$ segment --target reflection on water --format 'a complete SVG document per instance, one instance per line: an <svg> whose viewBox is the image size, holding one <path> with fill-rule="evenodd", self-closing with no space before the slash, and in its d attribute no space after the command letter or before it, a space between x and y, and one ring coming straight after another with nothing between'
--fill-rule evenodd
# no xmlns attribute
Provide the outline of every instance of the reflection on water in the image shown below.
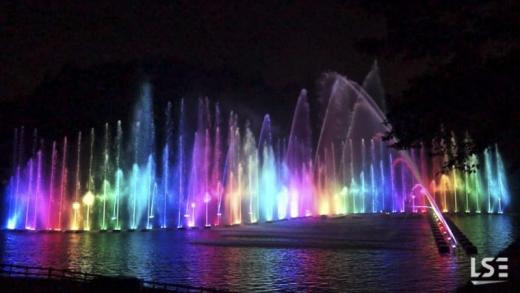
<svg viewBox="0 0 520 293"><path fill-rule="evenodd" d="M72 269L92 273L112 275L131 275L149 280L221 288L236 291L260 291L325 289L329 290L372 291L416 291L425 289L445 292L467 282L469 278L469 258L462 252L449 256L439 256L425 217L396 220L373 215L355 225L343 224L344 230L333 232L313 227L302 230L304 225L295 221L274 224L270 227L282 227L275 233L270 231L262 237L280 242L278 247L251 246L262 231L263 227L242 228L245 234L235 233L228 237L225 232L214 230L167 231L123 233L49 234L43 233L0 233L2 249L0 262ZM517 237L518 222L512 216L457 216L452 219L478 248L480 256L494 255L505 247ZM362 242L371 243L371 247L347 246L343 249L305 247L306 238L284 240L285 235L307 235L313 228L322 233L335 233L334 241ZM224 236L239 241L246 241L248 245L216 246L210 245L195 245L191 242L219 243ZM284 241L296 241L303 244L300 248L284 248ZM245 233L253 229L256 236ZM385 234L377 231L392 231Z"/></svg>
<svg viewBox="0 0 520 293"><path fill-rule="evenodd" d="M488 215L484 214L479 216L459 216L451 218L456 225L464 232L469 239L479 250L479 256L494 256L502 250L503 248L508 246L512 241L518 237L518 227L520 226L518 222L518 217L498 215Z"/></svg>

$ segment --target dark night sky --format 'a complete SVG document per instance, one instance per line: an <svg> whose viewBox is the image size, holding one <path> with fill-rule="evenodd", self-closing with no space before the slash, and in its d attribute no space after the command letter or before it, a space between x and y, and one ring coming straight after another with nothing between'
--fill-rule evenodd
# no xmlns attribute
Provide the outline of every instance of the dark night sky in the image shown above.
<svg viewBox="0 0 520 293"><path fill-rule="evenodd" d="M415 101L416 96L403 94L413 87L414 79L421 76L447 78L445 88L425 91L440 94L420 96L433 118L446 109L445 102L455 101L451 109L457 112L447 118L465 127L469 116L479 116L478 111L491 113L489 117L505 116L501 107L489 111L489 106L502 105L505 110L515 109L515 101L510 98L508 103L497 103L487 97L479 97L478 90L471 86L472 73L478 71L483 80L494 80L486 90L494 94L516 92L512 87L504 91L504 84L510 87L514 70L511 65L499 74L493 75L493 67L485 64L491 58L507 56L505 64L513 64L518 56L509 53L519 49L518 34L518 4L507 0L476 4L472 1L443 2L429 1L422 3L406 1L315 1L141 1L56 1L42 4L35 1L0 1L0 104L0 152L8 152L13 128L20 125L35 126L56 138L107 121L124 120L123 113L130 113L134 97L128 93L134 69L146 64L153 64L154 85L162 99L174 100L189 91L169 90L173 88L190 89L193 95L208 96L225 104L229 99L232 107L239 105L242 117L260 120L265 112L272 113L281 124L287 124L295 104L300 88L309 88L311 107L316 97L316 81L322 72L331 70L339 72L360 83L376 58L379 62L388 101ZM459 74L463 90L462 103L452 98L461 96L456 90L444 98L452 73ZM466 113L457 109L469 101L475 112ZM487 133L493 133L504 127L499 120ZM482 124L478 120L466 128L480 129ZM516 127L506 119L510 133L514 133ZM510 153L514 153L515 142L509 144ZM415 111L421 116L425 111Z"/></svg>
<svg viewBox="0 0 520 293"><path fill-rule="evenodd" d="M172 1L145 1L138 3L103 4L92 2L60 1L50 4L12 4L5 1L0 4L0 32L1 36L0 57L0 99L10 99L31 93L44 77L53 78L65 64L86 68L109 62L123 62L151 57L170 57L205 70L223 69L235 73L245 79L262 79L268 86L279 87L294 86L297 93L299 87L311 85L301 83L310 79L316 79L321 71L337 70L360 82L375 57L360 53L354 45L362 38L384 38L386 33L385 20L380 16L369 13L359 4L345 4L341 1L304 1L274 2L269 5L256 3L262 1L223 1L191 2L187 5ZM421 60L407 61L404 65L399 57L381 60L385 79L392 78L385 84L391 94L398 93L406 85L406 81L423 68Z"/></svg>

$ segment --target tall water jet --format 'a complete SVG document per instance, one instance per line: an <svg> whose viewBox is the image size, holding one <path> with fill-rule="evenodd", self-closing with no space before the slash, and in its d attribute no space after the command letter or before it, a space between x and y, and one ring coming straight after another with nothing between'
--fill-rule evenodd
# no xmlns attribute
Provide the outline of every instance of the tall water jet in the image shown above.
<svg viewBox="0 0 520 293"><path fill-rule="evenodd" d="M469 192L470 194L469 187L469 181L468 170L464 170L464 179L465 177L464 184L465 202L465 211L466 213L470 213L469 202Z"/></svg>
<svg viewBox="0 0 520 293"><path fill-rule="evenodd" d="M147 179L148 195L147 200L146 229L152 229L153 227L152 222L151 222L154 217L154 202L157 190L157 185L155 181L154 180L155 178L153 173L155 168L153 164L153 159L151 154L147 165L148 181Z"/></svg>
<svg viewBox="0 0 520 293"><path fill-rule="evenodd" d="M457 213L458 213L459 209L458 211L457 193L458 184L457 181L457 176L455 166L452 166L452 181L453 187L454 205L454 212Z"/></svg>
<svg viewBox="0 0 520 293"><path fill-rule="evenodd" d="M120 206L121 190L122 192L121 186L123 178L123 172L121 169L121 151L123 135L123 132L120 119L117 121L116 144L115 169L116 170L115 177L115 196L113 208L113 215L111 219L115 221L114 228L116 230L121 230L120 223Z"/></svg>
<svg viewBox="0 0 520 293"><path fill-rule="evenodd" d="M207 100L199 99L198 108L198 114L197 129L194 136L194 142L191 157L191 168L188 183L186 210L189 210L190 204L192 207L192 213L184 214L188 223L188 227L193 227L197 225L194 215L202 211L201 207L205 207L204 198L208 192L209 184L209 159L211 145L210 142L209 129L210 125L209 106L209 102Z"/></svg>
<svg viewBox="0 0 520 293"><path fill-rule="evenodd" d="M487 201L488 213L492 213L493 212L493 208L491 204L491 197L496 198L496 192L497 188L495 183L492 168L493 170L493 165L490 153L489 154L489 149L485 149L484 152L485 172L486 176L487 188Z"/></svg>
<svg viewBox="0 0 520 293"><path fill-rule="evenodd" d="M40 148L40 149L37 153L37 160L36 179L35 196L34 203L33 220L32 227L33 229L37 229L37 217L39 216L38 212L40 208L39 204L41 200L42 190L41 192L42 184L42 158L43 160L42 148Z"/></svg>
<svg viewBox="0 0 520 293"><path fill-rule="evenodd" d="M65 194L67 191L67 179L68 173L66 164L67 160L67 137L64 137L63 141L62 154L61 172L60 178L61 176L60 183L60 195L58 213L58 224L56 228L54 229L61 230L62 226L62 216L63 202L66 195Z"/></svg>
<svg viewBox="0 0 520 293"><path fill-rule="evenodd" d="M289 137L287 149L284 160L288 170L286 171L290 174L284 184L291 190L290 195L291 210L290 217L296 217L309 211L313 210L311 198L313 186L309 185L309 181L305 179L305 172L309 167L312 157L311 140L310 113L306 90L301 90L294 112ZM300 192L305 190L308 192Z"/></svg>
<svg viewBox="0 0 520 293"><path fill-rule="evenodd" d="M91 128L90 137L89 160L88 178L87 185L87 191L82 200L83 204L87 206L86 213L86 217L85 215L86 220L84 226L84 230L90 230L91 226L90 219L91 207L94 203L95 196L93 191L94 189L93 165L94 163L94 153L95 133L94 128Z"/></svg>
<svg viewBox="0 0 520 293"><path fill-rule="evenodd" d="M21 190L21 179L22 165L24 162L25 145L24 144L24 126L21 126L20 131L20 135L18 151L18 159L16 179L16 185L15 189L17 194L19 194ZM19 201L15 199L14 203L15 205L14 209L17 216L15 217L18 218L19 216Z"/></svg>
<svg viewBox="0 0 520 293"><path fill-rule="evenodd" d="M334 141L341 141L347 134L350 130L354 109L357 100L356 96L347 85L340 80L335 73L328 73L323 75L321 81L322 85L321 90L320 97L323 102L327 104L319 137L314 161L317 162L323 159L325 148L329 147Z"/></svg>
<svg viewBox="0 0 520 293"><path fill-rule="evenodd" d="M509 194L507 178L504 165L502 158L498 149L498 145L495 143L495 157L496 165L497 183L499 191L498 206L498 213L503 213L503 206L509 203L510 194Z"/></svg>
<svg viewBox="0 0 520 293"><path fill-rule="evenodd" d="M380 151L379 156L379 160L380 184L381 188L380 192L381 196L381 205L380 212L381 212L385 211L386 191L387 193L385 178L386 177L385 170L385 164L384 166L385 158L384 145L382 139L379 140Z"/></svg>
<svg viewBox="0 0 520 293"><path fill-rule="evenodd" d="M276 176L274 152L272 143L271 124L270 116L266 114L264 117L259 138L258 148L260 153L260 183L261 181L260 193L262 205L261 213L263 221L273 221L273 216L277 184L276 180Z"/></svg>
<svg viewBox="0 0 520 293"><path fill-rule="evenodd" d="M205 215L206 213L204 227L210 226L209 221L209 213L208 209L209 201L210 179L211 174L210 170L210 166L211 158L210 159L211 147L209 127L205 128L204 159L203 165L204 177L204 189L202 193L200 193L203 203L205 207Z"/></svg>
<svg viewBox="0 0 520 293"><path fill-rule="evenodd" d="M375 189L375 180L376 182L374 170L375 160L375 148L374 141L372 138L370 141L370 161L371 159L370 168L370 179L371 185L370 189L371 193L371 201L372 213L375 213L377 210L376 205L376 201L377 193Z"/></svg>
<svg viewBox="0 0 520 293"><path fill-rule="evenodd" d="M405 212L405 201L407 197L408 189L407 184L407 180L406 171L404 167L402 165L400 169L401 185L401 191L400 208L400 212Z"/></svg>
<svg viewBox="0 0 520 293"><path fill-rule="evenodd" d="M24 128L22 125L18 133L15 129L15 139L13 148L14 152L13 158L14 166L14 170L13 174L14 178L11 182L10 187L11 194L9 198L9 217L7 225L9 229L15 229L20 216L18 201L21 200L20 193L21 178L21 174L22 170L21 165L24 161Z"/></svg>
<svg viewBox="0 0 520 293"><path fill-rule="evenodd" d="M350 160L349 163L350 169L350 173L351 182L350 182L352 198L352 209L353 213L357 213L358 212L356 204L356 197L357 191L355 178L354 165L354 153L352 139L350 138L348 139L349 147L349 156Z"/></svg>
<svg viewBox="0 0 520 293"><path fill-rule="evenodd" d="M412 204L412 212L415 213L417 212L416 203L415 198L416 200L416 194L412 191L414 190L410 190L410 191L408 194L409 200L411 200ZM417 166L419 170L420 166L418 163L418 161L415 148L412 148L411 151L411 158L413 163ZM411 186L415 186L416 184L420 184L420 182L414 182L414 179L412 175L411 178Z"/></svg>
<svg viewBox="0 0 520 293"><path fill-rule="evenodd" d="M257 221L256 207L257 203L258 189L258 175L256 171L258 168L258 162L256 140L255 142L254 136L249 126L246 126L245 132L245 136L243 145L244 163L246 164L245 171L246 175L245 178L244 195L247 201L248 219L249 223L253 223Z"/></svg>
<svg viewBox="0 0 520 293"><path fill-rule="evenodd" d="M134 157L134 163L132 166L132 170L130 182L131 182L131 222L130 229L136 229L137 227L137 205L138 185L138 181L139 171L138 166L136 162L136 159ZM136 128L138 128L139 123L136 123Z"/></svg>
<svg viewBox="0 0 520 293"><path fill-rule="evenodd" d="M217 103L215 106L215 118L214 143L212 169L211 181L212 191L208 196L206 200L207 201L206 206L211 199L211 194L213 194L213 198L216 198L216 225L220 225L220 217L222 216L221 209L222 200L223 192L222 182L223 182L221 171L222 157L222 150L221 127L220 107Z"/></svg>
<svg viewBox="0 0 520 293"><path fill-rule="evenodd" d="M35 177L36 160L37 160L36 156L38 139L38 134L37 129L34 129L33 134L33 139L31 153L31 157L29 160L28 193L26 202L25 213L25 221L24 228L27 229L34 230L34 224L31 226L30 222L34 223L34 219L32 222L30 218L31 201L35 207L36 203L36 194L34 185L35 183L34 177Z"/></svg>
<svg viewBox="0 0 520 293"><path fill-rule="evenodd" d="M172 103L168 102L165 112L165 139L164 137L165 142L163 150L163 158L162 162L163 164L162 169L163 173L162 177L163 183L163 200L162 217L162 221L161 228L167 228L168 223L167 214L167 207L169 199L170 181L169 182L170 166L170 147L172 146L173 136L173 132L172 113Z"/></svg>
<svg viewBox="0 0 520 293"><path fill-rule="evenodd" d="M107 201L108 203L109 197L108 191L109 185L108 179L109 171L109 149L110 141L109 124L105 123L104 137L103 148L103 178L102 191L103 193L101 197L102 205L101 226L101 230L107 230L106 217Z"/></svg>
<svg viewBox="0 0 520 293"><path fill-rule="evenodd" d="M361 188L362 213L366 213L366 183L365 179L366 169L366 147L364 138L362 138L361 141L361 172L360 176Z"/></svg>
<svg viewBox="0 0 520 293"><path fill-rule="evenodd" d="M177 227L182 229L183 225L181 216L183 216L188 212L182 210L184 205L184 171L185 173L184 156L185 139L184 136L184 120L185 118L184 101L185 100L181 99L179 110L179 123L178 146L178 153L177 157L178 171L178 216ZM220 211L220 204L219 206L219 213Z"/></svg>
<svg viewBox="0 0 520 293"><path fill-rule="evenodd" d="M226 224L237 224L241 223L241 187L240 185L242 168L240 162L240 143L241 139L240 134L240 130L238 126L238 117L235 113L231 112L229 116L228 131L228 150L226 155L224 171L225 185L226 186L224 198L225 206L229 208L225 212Z"/></svg>
<svg viewBox="0 0 520 293"><path fill-rule="evenodd" d="M163 149L163 158L162 162L163 166L163 177L162 175L163 183L163 194L162 215L162 219L161 228L167 228L167 213L168 195L169 185L168 187L169 177L169 145L167 144L166 143Z"/></svg>
<svg viewBox="0 0 520 293"><path fill-rule="evenodd" d="M18 128L15 128L14 130L12 151L13 149L12 158L12 173L11 171L12 176L10 179L9 187L8 204L8 212L7 229L14 229L16 221L15 212L13 206L14 203L17 199L17 194L13 186L17 177L16 176L18 168ZM14 175L14 180L13 178Z"/></svg>
<svg viewBox="0 0 520 293"><path fill-rule="evenodd" d="M391 195L392 209L392 213L394 213L397 211L396 202L397 198L396 200L395 181L395 174L393 166L393 157L391 153L390 152L389 157L390 175Z"/></svg>
<svg viewBox="0 0 520 293"><path fill-rule="evenodd" d="M33 172L34 164L33 159L30 159L28 165L29 163L29 169L28 188L29 186L28 195L26 200L25 211L25 215L24 228L27 229L31 229L31 228L28 223L29 223L29 216L30 202L30 198L29 196L34 193L32 189L33 176Z"/></svg>
<svg viewBox="0 0 520 293"><path fill-rule="evenodd" d="M475 201L476 208L475 212L477 213L481 213L481 206L480 199L481 199L480 195L482 194L483 190L482 184L481 181L481 174L480 169L477 169L476 171L471 174L473 175L471 175L474 187L474 203ZM474 154L472 154L471 157L472 164L478 165L478 157Z"/></svg>
<svg viewBox="0 0 520 293"><path fill-rule="evenodd" d="M383 113L386 113L386 104L385 93L380 76L380 72L377 59L374 62L370 71L364 80L362 84L363 89L366 91L369 96L373 98L376 103Z"/></svg>
<svg viewBox="0 0 520 293"><path fill-rule="evenodd" d="M55 212L53 207L54 199L54 190L55 170L57 157L56 142L57 141L53 141L52 146L51 160L50 169L50 174L48 192L48 197L47 202L48 200L47 217L47 229L50 230L53 228L52 217L53 212Z"/></svg>
<svg viewBox="0 0 520 293"><path fill-rule="evenodd" d="M457 182L455 166L452 166L452 189L454 204L454 210L457 214L458 211L457 194ZM456 156L458 152L458 147L455 135L452 131L451 136L451 138L450 149L452 157Z"/></svg>
<svg viewBox="0 0 520 293"><path fill-rule="evenodd" d="M82 135L81 131L78 133L76 147L76 161L75 176L74 197L74 201L72 205L72 213L73 211L71 230L78 230L80 226L79 224L81 220L80 218L81 212L81 205L79 199L81 191L81 182L80 178L81 174L81 141Z"/></svg>
<svg viewBox="0 0 520 293"><path fill-rule="evenodd" d="M146 229L152 229L152 225L151 220L155 217L153 212L154 208L154 201L157 189L157 185L154 179L155 179L154 173L155 167L152 155L150 153L147 165L146 164L145 174L146 182L145 180L146 191L145 189L146 199L146 219L145 217L146 225Z"/></svg>
<svg viewBox="0 0 520 293"><path fill-rule="evenodd" d="M131 206L131 212L132 216L131 225L131 229L137 229L142 223L148 228L153 207L152 203L154 199L153 190L156 182L155 177L155 127L152 103L152 91L151 84L144 82L140 88L138 101L135 108L134 115L134 130L133 134L134 158L134 162L132 169L131 181L133 202Z"/></svg>
<svg viewBox="0 0 520 293"><path fill-rule="evenodd" d="M428 172L428 165L426 157L426 153L425 146L423 142L421 142L420 153L420 169L421 175L427 178L429 178L431 177ZM422 197L422 201L421 204L422 206L426 206L426 201L424 197Z"/></svg>

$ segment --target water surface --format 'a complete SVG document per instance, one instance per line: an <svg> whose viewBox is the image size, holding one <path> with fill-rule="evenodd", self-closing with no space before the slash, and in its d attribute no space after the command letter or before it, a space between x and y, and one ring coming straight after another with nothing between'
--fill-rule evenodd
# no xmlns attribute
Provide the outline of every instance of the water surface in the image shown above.
<svg viewBox="0 0 520 293"><path fill-rule="evenodd" d="M29 233L0 232L1 262L69 269L98 274L135 276L148 280L220 288L235 291L296 291L309 290L390 291L418 291L426 288L430 291L444 292L453 290L469 280L469 259L462 251L446 256L439 255L425 217L401 215L366 215L326 220L311 219L295 220L269 224L202 230L66 234L68 233ZM516 217L505 215L474 215L470 216L450 216L479 250L479 256L493 256L517 238L518 222Z"/></svg>

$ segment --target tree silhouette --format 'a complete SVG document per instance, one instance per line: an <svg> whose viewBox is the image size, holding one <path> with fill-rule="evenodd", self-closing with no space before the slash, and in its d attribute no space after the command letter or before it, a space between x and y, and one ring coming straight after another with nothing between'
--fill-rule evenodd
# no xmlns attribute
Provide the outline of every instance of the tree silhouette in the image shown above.
<svg viewBox="0 0 520 293"><path fill-rule="evenodd" d="M386 20L387 34L385 39L366 39L359 42L358 47L369 54L376 54L389 59L398 58L406 62L425 61L429 69L409 82L409 88L397 97L390 97L388 119L393 128L388 137L398 137L397 148L417 147L422 143L433 143L433 154L446 153L450 156L445 162L445 167L467 168L466 159L467 153L478 153L487 147L498 144L509 153L510 168L519 168L519 155L512 151L520 136L520 121L518 97L518 84L514 78L519 75L520 53L518 34L520 23L518 19L519 3L512 1L495 1L487 3L476 3L472 1L460 1L452 2L434 1L423 3L372 1L365 8ZM453 135L459 147L456 152L448 151L440 146L441 141L450 142Z"/></svg>

